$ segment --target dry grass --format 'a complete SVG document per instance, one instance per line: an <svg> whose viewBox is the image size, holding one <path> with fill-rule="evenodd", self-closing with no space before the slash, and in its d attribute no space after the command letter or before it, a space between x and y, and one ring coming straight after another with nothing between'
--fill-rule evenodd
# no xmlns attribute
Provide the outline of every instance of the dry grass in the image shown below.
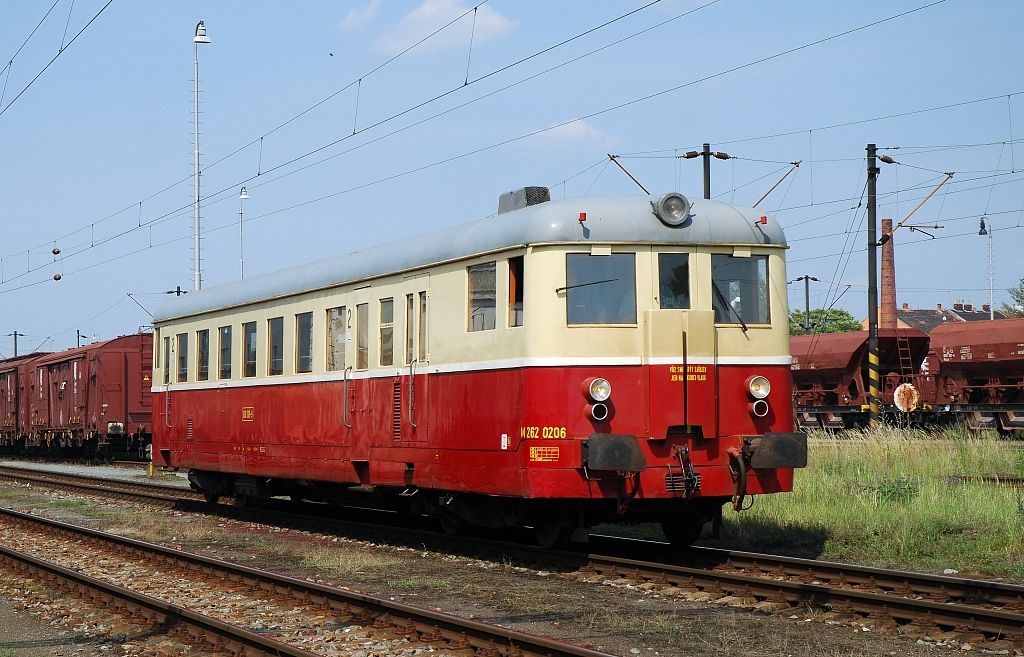
<svg viewBox="0 0 1024 657"><path fill-rule="evenodd" d="M813 434L808 468L797 472L793 494L759 497L755 509L739 514L725 512L722 545L895 567L939 571L949 567L961 572L1024 580L1024 500L1019 489L969 481L970 477L994 474L1024 476L1024 454L1015 444L995 437L952 432L938 436L887 427L872 433Z"/></svg>
<svg viewBox="0 0 1024 657"><path fill-rule="evenodd" d="M360 574L379 572L388 573L396 566L401 563L400 559L368 550L356 550L330 545L313 544L297 546L296 557L300 566L313 569L335 577L344 577Z"/></svg>

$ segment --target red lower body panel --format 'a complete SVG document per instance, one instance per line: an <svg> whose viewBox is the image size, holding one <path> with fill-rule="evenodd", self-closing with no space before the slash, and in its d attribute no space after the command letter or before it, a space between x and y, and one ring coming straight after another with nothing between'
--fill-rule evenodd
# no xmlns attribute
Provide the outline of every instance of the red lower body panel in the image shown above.
<svg viewBox="0 0 1024 657"><path fill-rule="evenodd" d="M440 490L526 498L614 499L622 495L625 479L614 472L588 473L582 467L582 442L597 433L636 436L646 462L636 499L683 497L671 484L681 473L677 447L688 446L694 472L701 477L699 496L728 497L736 489L726 449L740 446L745 436L792 431L789 366L693 366L684 374L682 366L659 366L541 367L450 373L429 373L349 380L198 389L183 386L154 394L154 460L161 465L263 477ZM610 416L600 423L591 419L580 383L595 375L611 381ZM746 492L754 494L792 490L792 469L749 471ZM757 419L750 412L746 380L754 373L768 377L772 386L767 417Z"/></svg>

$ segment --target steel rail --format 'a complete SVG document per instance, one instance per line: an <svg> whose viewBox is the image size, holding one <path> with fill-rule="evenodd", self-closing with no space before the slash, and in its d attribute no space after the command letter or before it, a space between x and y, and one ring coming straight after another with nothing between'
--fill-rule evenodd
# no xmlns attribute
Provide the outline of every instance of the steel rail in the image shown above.
<svg viewBox="0 0 1024 657"><path fill-rule="evenodd" d="M101 599L108 598L125 608L141 610L143 617L163 626L173 623L182 623L192 628L200 636L205 634L218 637L229 645L236 644L270 655L286 655L290 657L315 657L316 654L256 633L249 630L166 602L63 567L0 545L0 560L14 568L60 582L82 592L95 591Z"/></svg>
<svg viewBox="0 0 1024 657"><path fill-rule="evenodd" d="M996 582L771 555L697 547L680 554L665 543L594 535L593 544L620 553L645 554L645 560L589 553L550 551L500 540L442 537L428 531L273 512L260 511L260 521L272 520L289 525L339 530L422 546L427 544L435 549L450 549L455 539L459 549L477 554L499 555L550 567L554 564L566 569L636 578L653 582L798 605L809 605L873 616L882 613L906 624L922 620L940 627L961 629L968 627L996 637L1010 636L1020 640L1024 626L1024 586ZM207 505L201 508L232 516L247 515L245 509ZM703 568L677 564L680 559L705 563ZM812 583L785 581L779 578L812 579ZM652 552L666 562L646 561ZM191 493L184 489L161 487L171 492ZM724 568L742 572L719 572ZM105 488L90 492L107 493ZM757 571L756 575L747 574L745 570Z"/></svg>
<svg viewBox="0 0 1024 657"><path fill-rule="evenodd" d="M836 586L795 582L789 580L710 570L678 565L660 564L624 558L590 555L587 565L581 570L604 575L610 574L705 591L772 602L783 602L791 606L826 607L838 612L850 612L872 617L887 616L902 624L918 624L922 622L950 630L972 629L995 639L1009 638L1016 641L1024 640L1024 614L969 605L941 603L882 593L874 593Z"/></svg>
<svg viewBox="0 0 1024 657"><path fill-rule="evenodd" d="M150 559L156 557L188 566L218 573L237 581L253 582L297 595L308 601L343 609L360 609L378 626L385 624L414 629L420 635L437 638L448 643L486 655L526 657L611 657L609 654L472 620L304 580L104 532L8 509L0 509L0 515L24 523L37 525L78 538L85 537L94 541L144 554Z"/></svg>
<svg viewBox="0 0 1024 657"><path fill-rule="evenodd" d="M139 482L41 470L0 466L0 480L22 481L43 486L59 486L86 493L107 492L120 494L128 498L136 497L143 501L166 504L183 500L204 501L203 494L186 488Z"/></svg>

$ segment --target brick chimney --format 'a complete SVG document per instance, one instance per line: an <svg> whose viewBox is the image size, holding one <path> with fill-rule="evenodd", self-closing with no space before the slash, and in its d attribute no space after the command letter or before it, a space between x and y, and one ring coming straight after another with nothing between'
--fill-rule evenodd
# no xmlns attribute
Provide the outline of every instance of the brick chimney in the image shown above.
<svg viewBox="0 0 1024 657"><path fill-rule="evenodd" d="M964 304L962 303L956 303L956 301L953 305L953 310L959 312L964 311Z"/></svg>
<svg viewBox="0 0 1024 657"><path fill-rule="evenodd" d="M943 310L942 304L941 303L937 303L936 306L936 311L941 313Z"/></svg>
<svg viewBox="0 0 1024 657"><path fill-rule="evenodd" d="M992 307L988 304L983 304L982 307L983 312L988 313L990 312L991 308Z"/></svg>
<svg viewBox="0 0 1024 657"><path fill-rule="evenodd" d="M963 310L966 312L972 312L974 311L973 304L969 303L965 303L963 306Z"/></svg>
<svg viewBox="0 0 1024 657"><path fill-rule="evenodd" d="M909 305L908 303L904 302L902 305L902 310L907 311L909 311L910 310Z"/></svg>
<svg viewBox="0 0 1024 657"><path fill-rule="evenodd" d="M897 328L895 269L894 258L894 241L890 238L882 246L881 279L881 302L879 318L879 327L893 329ZM893 222L891 218L883 218L881 222L881 235L892 235L893 229Z"/></svg>

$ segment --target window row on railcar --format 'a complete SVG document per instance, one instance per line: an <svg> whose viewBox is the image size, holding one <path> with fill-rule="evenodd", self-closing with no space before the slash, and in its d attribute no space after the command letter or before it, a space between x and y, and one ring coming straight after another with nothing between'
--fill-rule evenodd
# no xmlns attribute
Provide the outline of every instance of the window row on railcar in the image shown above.
<svg viewBox="0 0 1024 657"><path fill-rule="evenodd" d="M159 329L164 334L156 343L156 358L162 369L163 384L270 377L291 374L308 374L314 372L314 345L318 335L324 337L323 372L370 369L370 308L374 307L377 335L376 366L406 365L427 360L427 332L428 294L425 289L400 295L376 298L373 303L365 302L333 306L318 314L324 319L318 326L315 312L303 310L257 320L182 332L170 326ZM396 354L396 299L403 311L402 341ZM286 339L292 352L286 357ZM236 360L234 352L240 346L241 351ZM211 320L216 325L223 321Z"/></svg>

